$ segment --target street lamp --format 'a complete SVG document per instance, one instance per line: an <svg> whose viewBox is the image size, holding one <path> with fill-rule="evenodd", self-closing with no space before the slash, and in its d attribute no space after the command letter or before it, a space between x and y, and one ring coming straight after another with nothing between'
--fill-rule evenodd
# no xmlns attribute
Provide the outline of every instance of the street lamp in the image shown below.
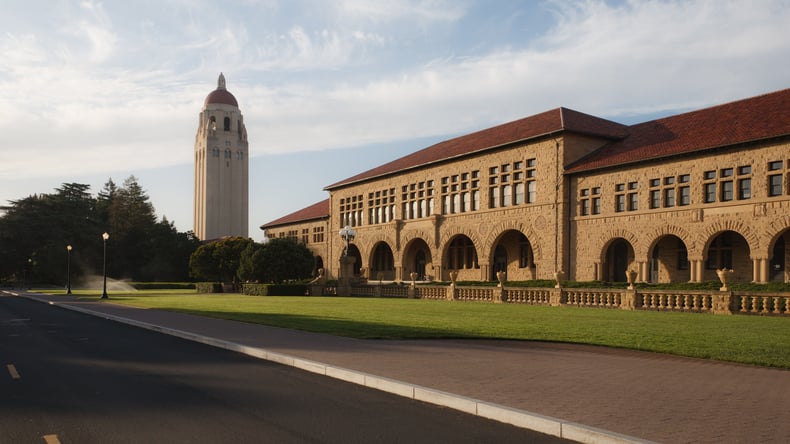
<svg viewBox="0 0 790 444"><path fill-rule="evenodd" d="M67 294L72 294L70 279L70 254L72 250L72 246L67 244L66 248L67 252Z"/></svg>
<svg viewBox="0 0 790 444"><path fill-rule="evenodd" d="M105 231L102 235L103 243L103 291L101 299L108 299L107 288L107 284L106 261L106 242L109 238L109 234Z"/></svg>
<svg viewBox="0 0 790 444"><path fill-rule="evenodd" d="M356 233L349 225L347 225L339 231L341 237L346 243L346 245L342 256L347 257L350 245L350 242L354 240Z"/></svg>

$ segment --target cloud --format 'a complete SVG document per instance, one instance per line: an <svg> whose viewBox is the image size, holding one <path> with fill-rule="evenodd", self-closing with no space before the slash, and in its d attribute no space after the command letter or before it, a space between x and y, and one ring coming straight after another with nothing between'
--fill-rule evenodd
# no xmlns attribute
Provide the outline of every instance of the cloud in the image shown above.
<svg viewBox="0 0 790 444"><path fill-rule="evenodd" d="M743 6L739 2L669 1L606 3L597 0L545 3L555 20L538 39L521 40L518 27L490 50L460 46L417 47L413 35L412 21L440 25L447 43L466 35L471 5L467 2L381 2L350 0L338 3L315 2L313 14L290 16L288 23L277 15L287 4L265 4L264 25L214 9L210 3L165 3L159 10L162 16L135 16L124 21L120 11L87 1L71 12L69 24L52 32L43 28L13 29L0 34L0 116L0 131L7 136L0 151L0 178L16 174L47 175L66 171L107 172L115 168L143 168L191 162L197 115L220 70L225 72L229 89L238 99L247 124L253 155L333 149L467 132L561 106L612 118L671 112L724 102L786 87L790 63L790 40L783 38L790 14L787 0ZM141 28L156 36L136 38Z"/></svg>

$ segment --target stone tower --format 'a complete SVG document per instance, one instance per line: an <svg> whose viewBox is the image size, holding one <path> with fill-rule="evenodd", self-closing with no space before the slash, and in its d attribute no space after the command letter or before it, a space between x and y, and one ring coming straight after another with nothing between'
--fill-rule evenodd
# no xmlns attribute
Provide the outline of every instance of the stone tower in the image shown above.
<svg viewBox="0 0 790 444"><path fill-rule="evenodd" d="M244 122L235 97L226 88L224 74L219 75L217 88L207 96L200 114L194 149L195 162L194 171L194 235L201 240L212 240L227 236L237 236L248 237L248 174L249 158L247 134Z"/></svg>

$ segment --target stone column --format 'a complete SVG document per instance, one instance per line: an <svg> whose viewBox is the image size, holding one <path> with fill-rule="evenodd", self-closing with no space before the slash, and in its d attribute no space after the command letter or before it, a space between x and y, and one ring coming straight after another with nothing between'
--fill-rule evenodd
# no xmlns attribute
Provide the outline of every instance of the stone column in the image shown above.
<svg viewBox="0 0 790 444"><path fill-rule="evenodd" d="M760 263L760 283L768 283L769 279L770 267L769 261L767 258L759 259Z"/></svg>
<svg viewBox="0 0 790 444"><path fill-rule="evenodd" d="M753 274L752 283L756 283L760 282L760 260L758 259L753 258L752 260L753 266Z"/></svg>

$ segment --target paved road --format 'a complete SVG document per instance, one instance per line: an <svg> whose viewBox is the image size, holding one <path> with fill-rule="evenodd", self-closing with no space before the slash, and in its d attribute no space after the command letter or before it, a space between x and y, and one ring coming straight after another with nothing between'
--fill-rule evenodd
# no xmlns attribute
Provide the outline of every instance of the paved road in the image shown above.
<svg viewBox="0 0 790 444"><path fill-rule="evenodd" d="M317 443L478 442L567 442L559 439L448 409L425 404L247 356L14 297L0 295L0 443L97 443L101 442L128 443L313 442Z"/></svg>

